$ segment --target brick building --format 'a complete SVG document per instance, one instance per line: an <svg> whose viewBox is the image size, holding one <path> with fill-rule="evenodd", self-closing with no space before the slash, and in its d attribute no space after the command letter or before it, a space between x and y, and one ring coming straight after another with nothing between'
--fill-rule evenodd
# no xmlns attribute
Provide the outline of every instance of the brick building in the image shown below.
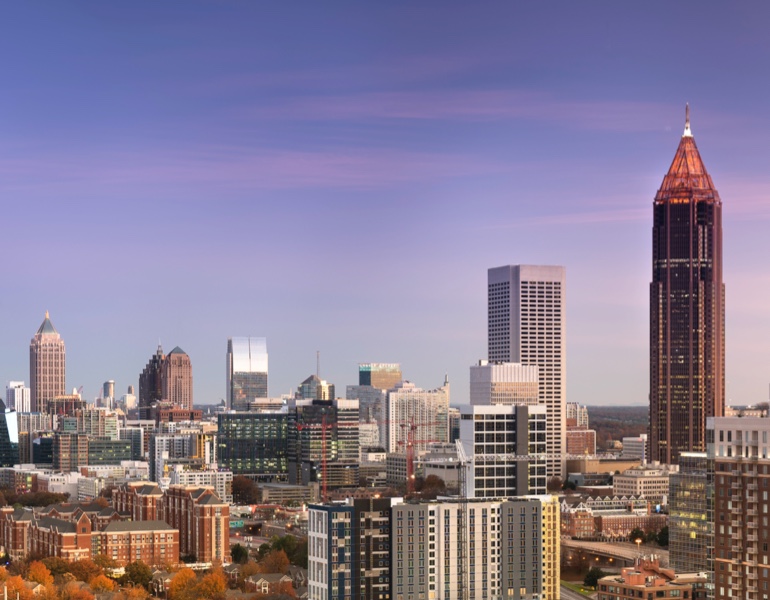
<svg viewBox="0 0 770 600"><path fill-rule="evenodd" d="M163 497L163 493L157 484L153 482L136 481L138 482L128 482L113 490L112 498L114 507L117 511L129 514L132 521L148 521L161 519L160 506Z"/></svg>
<svg viewBox="0 0 770 600"><path fill-rule="evenodd" d="M139 560L149 565L177 564L179 560L179 532L163 521L154 520L135 522L115 522L108 525L98 538L100 543L99 553L105 555L123 565Z"/></svg>
<svg viewBox="0 0 770 600"><path fill-rule="evenodd" d="M230 557L229 526L230 505L221 500L212 488L188 486L171 486L166 492L162 505L162 517L165 522L179 530L179 543L181 556L194 556L197 562L228 561Z"/></svg>

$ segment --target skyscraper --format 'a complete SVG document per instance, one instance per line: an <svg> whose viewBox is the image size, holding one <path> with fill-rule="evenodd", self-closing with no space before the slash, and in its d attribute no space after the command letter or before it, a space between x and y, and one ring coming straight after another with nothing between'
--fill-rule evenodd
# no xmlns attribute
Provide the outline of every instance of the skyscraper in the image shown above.
<svg viewBox="0 0 770 600"><path fill-rule="evenodd" d="M31 404L32 412L48 412L48 403L58 396L66 394L65 377L65 346L63 340L50 321L48 312L46 311L44 320L31 341L30 346L30 376Z"/></svg>
<svg viewBox="0 0 770 600"><path fill-rule="evenodd" d="M387 390L392 388L402 380L402 373L400 364L396 363L361 363L359 366L359 386L371 386L383 390Z"/></svg>
<svg viewBox="0 0 770 600"><path fill-rule="evenodd" d="M162 372L162 387L163 399L171 402L177 406L191 410L193 406L193 381L191 361L189 356L177 345L164 359Z"/></svg>
<svg viewBox="0 0 770 600"><path fill-rule="evenodd" d="M227 407L236 410L247 410L248 403L258 398L268 398L268 356L265 337L233 337L228 339L227 350Z"/></svg>
<svg viewBox="0 0 770 600"><path fill-rule="evenodd" d="M706 450L705 441L706 418L724 414L725 318L725 292L722 276L722 209L721 200L703 164L690 129L688 107L685 129L672 163L654 199L652 278L650 289L650 440L651 460L675 464L681 452L702 452Z"/></svg>
<svg viewBox="0 0 770 600"><path fill-rule="evenodd" d="M145 419L149 418L149 409L152 404L163 399L162 394L162 367L165 357L161 345L159 344L155 353L150 359L139 377L139 394L138 401L140 413L140 418Z"/></svg>
<svg viewBox="0 0 770 600"><path fill-rule="evenodd" d="M17 412L22 413L26 413L31 412L31 399L30 388L24 386L24 382L14 381L10 381L6 387L6 405Z"/></svg>
<svg viewBox="0 0 770 600"><path fill-rule="evenodd" d="M510 265L488 269L488 345L489 361L495 363L520 363L524 365L536 365L539 369L539 383L538 402L545 405L547 410L546 449L551 456L547 462L547 477L563 476L565 460L558 456L564 454L566 399L566 385L565 268L560 266Z"/></svg>

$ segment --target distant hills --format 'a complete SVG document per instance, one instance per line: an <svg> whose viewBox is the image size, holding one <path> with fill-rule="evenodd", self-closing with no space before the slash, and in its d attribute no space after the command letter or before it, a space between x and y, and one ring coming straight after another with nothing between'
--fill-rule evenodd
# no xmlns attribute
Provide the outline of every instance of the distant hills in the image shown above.
<svg viewBox="0 0 770 600"><path fill-rule="evenodd" d="M589 427L597 432L597 450L606 450L608 440L620 440L624 437L633 437L647 432L649 421L649 406L587 406L589 418Z"/></svg>

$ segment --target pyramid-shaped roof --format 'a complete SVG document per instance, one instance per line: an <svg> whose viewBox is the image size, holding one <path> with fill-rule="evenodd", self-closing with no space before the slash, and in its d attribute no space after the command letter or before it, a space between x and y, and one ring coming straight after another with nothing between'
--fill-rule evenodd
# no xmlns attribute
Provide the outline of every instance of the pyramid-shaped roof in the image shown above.
<svg viewBox="0 0 770 600"><path fill-rule="evenodd" d="M688 106L684 133L682 137L670 167L655 198L656 202L696 200L700 201L721 202L712 180L705 167L690 129L689 112Z"/></svg>
<svg viewBox="0 0 770 600"><path fill-rule="evenodd" d="M58 333L52 324L50 320L48 311L45 312L45 318L43 322L37 331L37 335L58 335Z"/></svg>
<svg viewBox="0 0 770 600"><path fill-rule="evenodd" d="M187 354L178 346L177 346L168 354Z"/></svg>

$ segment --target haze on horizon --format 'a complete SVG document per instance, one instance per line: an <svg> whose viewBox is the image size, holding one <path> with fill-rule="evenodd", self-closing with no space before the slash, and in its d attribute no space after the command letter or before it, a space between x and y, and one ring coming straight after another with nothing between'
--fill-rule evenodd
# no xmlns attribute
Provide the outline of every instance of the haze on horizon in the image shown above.
<svg viewBox="0 0 770 600"><path fill-rule="evenodd" d="M302 6L203 2L155 3L144 0L122 5L95 1L15 3L0 8L3 91L0 95L0 203L3 208L0 381L29 380L29 342L48 309L67 346L67 387L84 386L84 398L92 401L103 381L114 378L119 394L135 382L160 340L167 351L178 345L192 358L196 403L215 403L224 397L226 340L230 336L265 336L268 342L270 395L288 393L316 369L316 351L321 351L321 375L338 387L357 382L357 362L400 362L406 378L425 388L438 387L448 373L454 405L467 402L469 365L486 356L486 274L489 267L511 264L559 264L567 267L567 400L592 405L646 405L648 396L648 302L651 265L652 201L679 142L689 101L694 138L723 201L728 405L767 401L770 357L769 269L764 241L770 214L770 126L766 66L770 60L766 3L614 3L527 5L440 3L363 5L338 2Z"/></svg>

